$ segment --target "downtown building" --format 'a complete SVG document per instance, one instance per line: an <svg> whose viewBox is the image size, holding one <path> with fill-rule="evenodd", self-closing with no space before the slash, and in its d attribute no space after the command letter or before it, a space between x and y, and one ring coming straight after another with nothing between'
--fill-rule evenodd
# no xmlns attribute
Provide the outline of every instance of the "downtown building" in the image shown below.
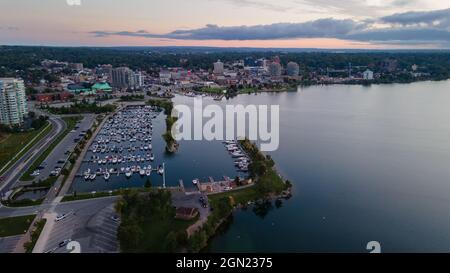
<svg viewBox="0 0 450 273"><path fill-rule="evenodd" d="M0 124L9 125L7 126L15 125L19 125L23 123L25 117L28 113L26 96L24 83L23 80L16 79L12 78L0 78Z"/></svg>
<svg viewBox="0 0 450 273"><path fill-rule="evenodd" d="M112 87L117 90L134 89L132 90L141 88L144 84L144 78L141 72L135 73L134 71L127 67L120 67L112 70L111 77L111 79Z"/></svg>

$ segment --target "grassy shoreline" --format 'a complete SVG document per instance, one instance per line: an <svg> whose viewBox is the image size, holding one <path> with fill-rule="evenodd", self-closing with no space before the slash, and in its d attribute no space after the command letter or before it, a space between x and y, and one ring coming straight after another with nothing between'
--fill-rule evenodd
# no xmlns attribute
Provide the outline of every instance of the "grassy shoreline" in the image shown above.
<svg viewBox="0 0 450 273"><path fill-rule="evenodd" d="M164 109L164 113L166 116L166 131L162 136L166 142L166 152L170 154L171 154L175 153L178 149L178 144L174 138L173 137L172 132L172 128L175 123L176 123L177 119L176 117L172 117L171 114L174 106L172 101L168 99L151 99L145 104L152 106L156 106L161 108Z"/></svg>
<svg viewBox="0 0 450 273"><path fill-rule="evenodd" d="M205 248L211 238L215 235L217 231L226 220L233 212L233 211L241 206L245 206L250 202L281 197L290 195L292 184L288 181L284 181L275 169L275 164L271 157L263 154L255 144L246 139L239 142L241 146L250 157L252 162L249 167L250 173L250 178L254 179L255 185L244 189L210 195L208 197L210 205L213 210L206 222L199 231L189 238L189 252L198 252Z"/></svg>

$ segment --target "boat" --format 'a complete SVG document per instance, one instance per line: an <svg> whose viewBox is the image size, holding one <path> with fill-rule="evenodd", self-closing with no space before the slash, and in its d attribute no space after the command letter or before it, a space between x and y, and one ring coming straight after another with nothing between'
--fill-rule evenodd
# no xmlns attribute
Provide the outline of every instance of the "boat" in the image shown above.
<svg viewBox="0 0 450 273"><path fill-rule="evenodd" d="M146 174L146 170L142 169L141 169L139 173L140 173L141 176L145 176Z"/></svg>
<svg viewBox="0 0 450 273"><path fill-rule="evenodd" d="M199 184L199 179L195 179L191 182L195 185Z"/></svg>
<svg viewBox="0 0 450 273"><path fill-rule="evenodd" d="M91 174L89 178L91 180L95 180L96 178L96 174L94 173L95 174Z"/></svg>
<svg viewBox="0 0 450 273"><path fill-rule="evenodd" d="M153 154L151 154L150 159L150 161L154 161L155 158Z"/></svg>
<svg viewBox="0 0 450 273"><path fill-rule="evenodd" d="M152 169L150 168L145 171L146 176L150 176L152 171Z"/></svg>
<svg viewBox="0 0 450 273"><path fill-rule="evenodd" d="M109 172L105 172L104 174L104 178L105 180L109 180L110 176L110 173Z"/></svg>
<svg viewBox="0 0 450 273"><path fill-rule="evenodd" d="M158 173L159 175L163 175L165 171L163 167L161 165L158 169Z"/></svg>
<svg viewBox="0 0 450 273"><path fill-rule="evenodd" d="M127 171L125 174L127 178L130 178L132 176L132 172L131 171Z"/></svg>

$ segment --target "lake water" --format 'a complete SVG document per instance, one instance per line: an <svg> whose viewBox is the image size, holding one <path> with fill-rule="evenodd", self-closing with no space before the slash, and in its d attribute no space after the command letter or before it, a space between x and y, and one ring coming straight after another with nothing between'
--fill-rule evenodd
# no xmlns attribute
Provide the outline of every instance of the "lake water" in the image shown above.
<svg viewBox="0 0 450 273"><path fill-rule="evenodd" d="M280 105L280 148L271 153L281 174L294 183L294 196L279 208L274 207L265 214L255 214L252 209L235 211L232 224L212 240L207 251L218 252L366 252L366 244L370 241L379 241L384 252L450 252L450 81L396 85L351 86L341 85L302 88L295 92L275 94L242 95L219 105L232 104ZM205 180L210 175L219 180L224 174L233 178L236 174L233 161L220 142L194 141L181 141L179 153L172 157L164 153L165 142L160 137L166 128L162 113L154 122L153 146L156 159L153 166L166 162L167 184L175 187L182 178L189 187L193 178ZM128 180L122 177L106 182L101 179L93 183L77 180L73 188L79 191L88 191L143 186L146 180L138 177ZM193 98L175 97L174 102L193 106ZM162 186L162 178L155 174L151 177L153 185ZM205 103L217 103L209 98Z"/></svg>
<svg viewBox="0 0 450 273"><path fill-rule="evenodd" d="M230 225L223 234L216 236L209 245L208 252L365 252L368 241L379 241L384 252L450 252L450 81L397 85L349 86L341 85L300 88L298 92L277 94L242 95L228 102L232 104L279 104L281 109L281 138L279 150L271 153L280 172L294 183L294 197L284 203L280 209L274 208L264 216L257 216L251 209L236 212Z"/></svg>

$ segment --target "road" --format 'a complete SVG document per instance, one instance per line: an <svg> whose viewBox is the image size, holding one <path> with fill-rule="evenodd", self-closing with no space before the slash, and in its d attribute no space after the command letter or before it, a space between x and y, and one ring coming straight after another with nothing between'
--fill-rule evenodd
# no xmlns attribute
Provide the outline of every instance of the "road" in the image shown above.
<svg viewBox="0 0 450 273"><path fill-rule="evenodd" d="M49 121L50 121L52 125L52 129L50 133L45 137L39 141L30 149L15 163L7 170L3 176L4 178L0 185L0 196L4 196L9 190L13 188L23 174L32 164L39 156L41 152L45 150L56 138L66 127L65 122L59 118L55 117L49 117Z"/></svg>

